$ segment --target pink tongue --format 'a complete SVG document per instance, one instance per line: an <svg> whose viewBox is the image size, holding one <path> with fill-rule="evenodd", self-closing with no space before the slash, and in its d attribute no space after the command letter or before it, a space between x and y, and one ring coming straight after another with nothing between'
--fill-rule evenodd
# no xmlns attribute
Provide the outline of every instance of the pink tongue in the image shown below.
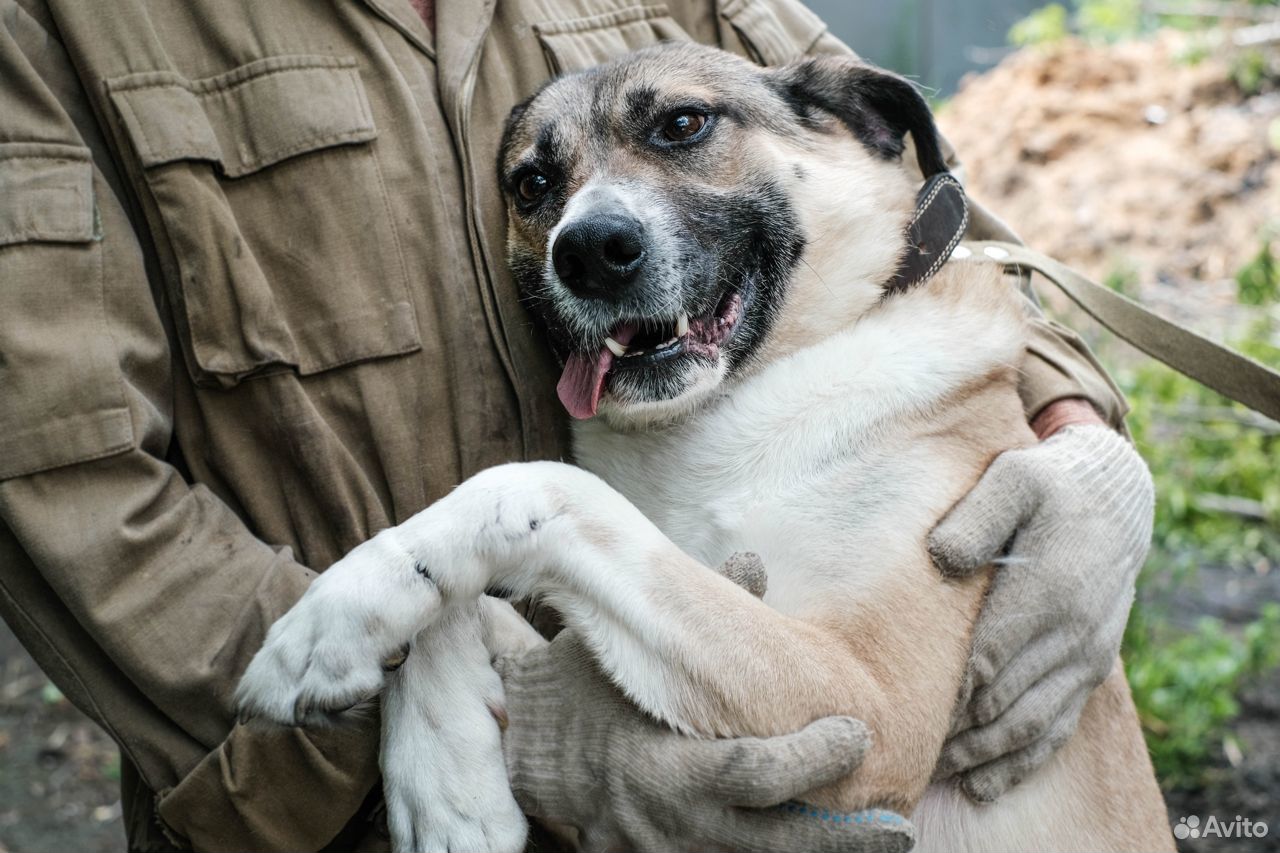
<svg viewBox="0 0 1280 853"><path fill-rule="evenodd" d="M575 419L587 419L595 416L607 373L614 361L614 354L605 346L595 357L585 353L575 352L568 359L557 387L559 397L569 414Z"/></svg>
<svg viewBox="0 0 1280 853"><path fill-rule="evenodd" d="M597 354L574 351L568 359L557 387L558 396L568 412L574 419L588 419L595 416L604 387L607 375L615 360L613 352L603 344ZM635 335L636 329L627 323L613 330L612 337L625 347Z"/></svg>

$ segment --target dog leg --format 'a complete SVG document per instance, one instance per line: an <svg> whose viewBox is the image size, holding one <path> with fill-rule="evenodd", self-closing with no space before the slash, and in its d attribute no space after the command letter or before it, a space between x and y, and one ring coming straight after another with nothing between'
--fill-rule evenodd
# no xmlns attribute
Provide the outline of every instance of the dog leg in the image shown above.
<svg viewBox="0 0 1280 853"><path fill-rule="evenodd" d="M853 601L831 620L846 629L785 616L680 551L632 504L596 476L572 466L546 462L506 465L482 472L410 520L378 535L326 572L272 630L241 684L243 708L290 724L326 716L374 693L383 684L381 662L438 618L444 604L473 600L487 588L500 587L520 598L539 591L583 634L603 665L638 705L679 730L707 735L781 734L829 714L853 714L884 738L867 763L883 764L885 774L861 772L875 783L858 802L908 810L923 791L945 734L956 685L909 671L890 676L892 660L912 660L921 654L915 636L934 636L933 657L954 652L956 673L963 667L964 642L940 651L948 633L967 639L968 614L958 605L948 618L960 625L897 625L897 631L869 629L869 636L889 639L856 648L849 640ZM917 578L897 581L909 589L931 573L924 554Z"/></svg>
<svg viewBox="0 0 1280 853"><path fill-rule="evenodd" d="M423 573L392 527L355 548L314 581L300 600L269 629L262 649L254 657L237 687L236 700L242 721L260 717L283 725L308 725L329 722L338 713L377 693L384 686L385 674L384 661L402 657L408 642L439 615L443 599L434 581Z"/></svg>
<svg viewBox="0 0 1280 853"><path fill-rule="evenodd" d="M383 531L357 547L317 578L294 607L275 623L242 678L236 698L243 717L261 717L287 725L319 723L377 693L385 684L384 660L401 655L408 642L438 619L447 604L474 601L495 582L519 597L535 590L550 567L544 559L535 569L525 563L555 553L548 543L571 525L572 492L586 490L579 500L590 501L592 491L606 490L625 506L631 506L593 475L557 462L504 465L479 473L439 501L398 526Z"/></svg>
<svg viewBox="0 0 1280 853"><path fill-rule="evenodd" d="M488 606L477 600L448 607L438 622L414 637L407 660L388 680L382 707L383 732L381 762L392 847L398 853L438 853L461 850L478 850L515 853L523 848L528 826L510 791L501 746L498 717L505 719L501 681L490 665ZM512 652L523 646L507 643Z"/></svg>
<svg viewBox="0 0 1280 853"><path fill-rule="evenodd" d="M546 644L546 639L507 602L489 595L481 596L480 601L484 631L485 643L492 657L518 655L533 648Z"/></svg>
<svg viewBox="0 0 1280 853"><path fill-rule="evenodd" d="M793 731L820 717L845 713L865 721L879 740L860 772L835 790L814 794L814 803L850 810L875 805L907 813L924 792L945 736L969 645L969 629L982 597L985 575L962 584L943 584L922 549L898 552L870 595L835 599L828 611L797 618L775 610L677 548L639 510L601 480L579 469L536 463L519 471L521 496L504 496L501 514L529 520L513 551L489 564L490 582L525 593L536 590L579 632L616 683L643 709L681 731L711 736L772 735ZM888 609L884 604L912 595L936 597L941 604L932 608Z"/></svg>

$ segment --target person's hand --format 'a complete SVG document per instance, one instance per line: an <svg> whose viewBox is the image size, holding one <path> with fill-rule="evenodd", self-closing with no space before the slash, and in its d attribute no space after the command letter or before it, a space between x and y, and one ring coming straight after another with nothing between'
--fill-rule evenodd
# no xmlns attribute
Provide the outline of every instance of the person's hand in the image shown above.
<svg viewBox="0 0 1280 853"><path fill-rule="evenodd" d="M1131 444L1100 422L1086 425L1069 416L1066 427L1037 446L1004 453L995 460L973 491L958 503L930 534L929 551L944 574L963 576L995 561L1000 565L975 629L972 654L952 731L935 772L936 780L959 774L963 791L979 803L994 800L1045 762L1072 734L1091 691L1107 677L1115 664L1134 591L1135 579L1150 545L1154 499L1150 472Z"/></svg>
<svg viewBox="0 0 1280 853"><path fill-rule="evenodd" d="M856 769L872 741L863 723L847 717L823 718L793 734L770 738L702 739L678 734L642 713L607 679L579 638L567 630L550 643L516 658L495 662L504 682L508 725L502 743L516 800L528 814L544 821L577 827L584 850L689 851L724 850L772 853L779 850L884 852L909 850L915 837L912 825L897 814L875 810L840 815L795 801L807 792L838 781ZM759 596L764 592L764 573L757 559L738 555L719 568L720 572Z"/></svg>
<svg viewBox="0 0 1280 853"><path fill-rule="evenodd" d="M679 734L641 713L603 674L580 639L566 630L548 645L497 664L505 685L508 726L502 741L512 787L520 807L534 818L577 827L584 850L697 851L907 851L915 838L910 824L896 814L876 810L837 815L794 801L808 791L833 783L855 770L871 743L864 724L847 717L822 718L794 734L770 738L702 739Z"/></svg>

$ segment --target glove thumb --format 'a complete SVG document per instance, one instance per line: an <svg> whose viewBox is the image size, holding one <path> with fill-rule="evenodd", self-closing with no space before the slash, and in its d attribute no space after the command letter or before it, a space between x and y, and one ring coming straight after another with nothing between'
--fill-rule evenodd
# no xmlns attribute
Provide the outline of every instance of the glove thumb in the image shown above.
<svg viewBox="0 0 1280 853"><path fill-rule="evenodd" d="M800 797L810 791L832 785L855 771L872 745L872 735L864 723L852 718L835 716L820 719L793 733L764 738L747 737L696 741L696 748L683 743L682 755L691 765L713 771L700 781L700 790L717 802L748 808L766 808Z"/></svg>
<svg viewBox="0 0 1280 853"><path fill-rule="evenodd" d="M947 513L930 534L927 545L929 553L944 576L964 578L999 557L1018 529L1031 517L1038 502L1038 486L1034 474L1025 460L1025 451L1010 451L998 457L987 470L977 485Z"/></svg>

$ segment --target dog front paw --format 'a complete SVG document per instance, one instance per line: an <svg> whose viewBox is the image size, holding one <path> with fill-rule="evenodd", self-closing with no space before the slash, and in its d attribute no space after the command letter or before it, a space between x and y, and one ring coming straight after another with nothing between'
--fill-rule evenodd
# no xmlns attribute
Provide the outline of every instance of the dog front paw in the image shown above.
<svg viewBox="0 0 1280 853"><path fill-rule="evenodd" d="M304 600L273 626L263 647L250 663L237 689L236 700L242 722L263 719L285 725L311 725L332 721L337 715L382 690L385 675L381 662L383 644L371 637L340 608L324 607Z"/></svg>
<svg viewBox="0 0 1280 853"><path fill-rule="evenodd" d="M527 823L511 791L501 744L500 720L504 719L502 682L490 664L488 651L483 641L483 619L478 602L459 607L415 639L405 666L392 676L383 705L382 767L388 820L394 850L400 853L435 853L439 851L521 851L527 836Z"/></svg>
<svg viewBox="0 0 1280 853"><path fill-rule="evenodd" d="M339 714L382 690L386 672L404 658L404 649L422 624L428 623L440 610L440 597L431 580L422 578L405 556L376 538L355 549L315 581L298 603L269 629L263 648L254 657L241 680L235 698L242 721L259 718L286 725L308 725L332 721Z"/></svg>
<svg viewBox="0 0 1280 853"><path fill-rule="evenodd" d="M421 777L412 785L387 781L384 792L393 850L397 853L445 853L449 851L491 851L495 853L517 853L524 849L528 826L510 791L505 775L497 781L498 787L487 788L484 780L478 776L466 776L443 779L427 776L439 772L438 768L428 764L420 769Z"/></svg>

